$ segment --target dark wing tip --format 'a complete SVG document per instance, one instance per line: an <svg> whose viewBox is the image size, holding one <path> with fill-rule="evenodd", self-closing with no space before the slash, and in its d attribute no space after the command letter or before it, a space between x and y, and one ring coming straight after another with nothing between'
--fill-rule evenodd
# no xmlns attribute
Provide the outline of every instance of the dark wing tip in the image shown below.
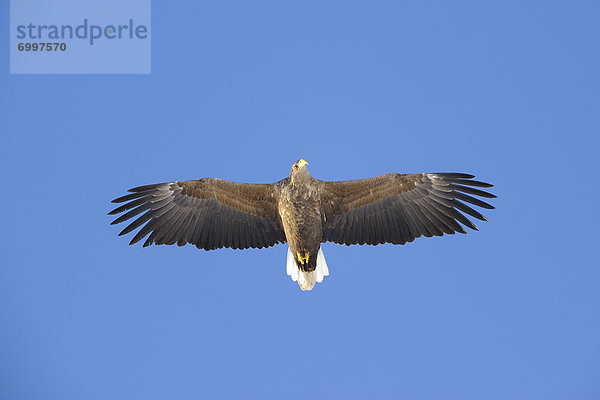
<svg viewBox="0 0 600 400"><path fill-rule="evenodd" d="M475 175L468 174L464 173L432 173L435 175L450 179L471 179L475 177Z"/></svg>
<svg viewBox="0 0 600 400"><path fill-rule="evenodd" d="M165 185L165 183L156 183L158 184L153 184L140 186L129 189L128 192L132 193L143 192L155 189L161 186Z"/></svg>
<svg viewBox="0 0 600 400"><path fill-rule="evenodd" d="M494 187L494 185L490 183L479 181L469 180L471 186L477 186L489 188Z"/></svg>
<svg viewBox="0 0 600 400"><path fill-rule="evenodd" d="M460 184L472 186L489 188L495 185L489 183L475 180L471 179L476 177L475 175L463 173L432 173L434 174L451 180L455 183Z"/></svg>
<svg viewBox="0 0 600 400"><path fill-rule="evenodd" d="M147 192L136 192L130 194L119 197L111 201L111 203L120 203L136 199L143 196L147 194Z"/></svg>
<svg viewBox="0 0 600 400"><path fill-rule="evenodd" d="M494 185L489 183L470 179L453 179L453 182L459 184L467 185L471 186L487 188L493 187Z"/></svg>
<svg viewBox="0 0 600 400"><path fill-rule="evenodd" d="M111 199L111 203L119 203L127 201L130 197L129 196L131 195L126 195L124 196L123 196L116 198L112 200Z"/></svg>

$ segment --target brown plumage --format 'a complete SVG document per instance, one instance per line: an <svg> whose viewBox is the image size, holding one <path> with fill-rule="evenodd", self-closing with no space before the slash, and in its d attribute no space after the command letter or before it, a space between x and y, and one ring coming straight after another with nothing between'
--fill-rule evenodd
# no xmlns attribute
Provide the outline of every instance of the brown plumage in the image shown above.
<svg viewBox="0 0 600 400"><path fill-rule="evenodd" d="M496 196L477 188L490 188L491 184L473 180L473 175L457 173L388 174L361 180L331 182L314 179L308 171L306 161L300 160L293 165L289 178L270 184L251 184L231 182L215 178L171 182L137 187L129 190L130 194L117 198L112 203L126 203L111 211L109 215L125 213L111 223L115 224L137 217L118 235L123 235L141 227L129 244L134 244L146 237L143 247L153 244L176 244L180 246L190 243L201 249L210 250L225 247L237 249L269 247L279 243L289 243L288 272L304 289L309 289L329 273L320 249L320 244L327 241L345 245L390 243L403 244L421 236L440 236L457 232L466 233L462 225L477 230L476 226L463 214L482 220L487 219L468 204L488 209L495 207L475 197L492 198Z"/></svg>

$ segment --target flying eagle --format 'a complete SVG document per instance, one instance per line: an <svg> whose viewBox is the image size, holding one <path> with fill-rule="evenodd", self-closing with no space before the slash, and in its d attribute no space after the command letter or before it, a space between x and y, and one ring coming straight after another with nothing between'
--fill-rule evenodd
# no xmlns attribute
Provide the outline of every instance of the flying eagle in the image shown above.
<svg viewBox="0 0 600 400"><path fill-rule="evenodd" d="M287 273L304 290L310 290L329 273L320 245L325 241L348 245L359 244L375 245L385 243L404 244L422 236L431 237L458 232L466 233L462 225L477 231L475 226L463 213L480 220L488 221L485 217L465 203L488 209L494 206L472 196L493 198L497 196L475 187L489 188L494 185L474 180L472 175L461 173L425 173L413 174L391 173L366 179L343 181L321 181L310 176L305 159L300 159L293 165L288 177L272 184L253 184L233 182L215 178L168 182L137 187L129 190L130 194L114 199L112 203L126 203L111 211L109 215L125 213L111 223L117 224L142 214L120 232L119 237L141 227L129 244L135 244L148 235L142 247L152 244L184 245L190 243L199 249L210 250L226 247L235 249L264 248L280 243L288 242Z"/></svg>

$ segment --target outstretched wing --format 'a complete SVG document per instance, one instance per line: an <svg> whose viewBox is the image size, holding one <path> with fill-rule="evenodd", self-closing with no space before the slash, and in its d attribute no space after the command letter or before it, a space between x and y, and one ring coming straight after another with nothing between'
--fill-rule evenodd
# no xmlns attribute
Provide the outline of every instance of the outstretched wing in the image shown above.
<svg viewBox="0 0 600 400"><path fill-rule="evenodd" d="M375 244L386 243L403 244L421 236L441 236L445 233L451 234L455 232L466 233L461 224L475 230L476 227L463 213L475 218L487 221L485 217L465 203L488 209L494 209L491 205L470 195L492 198L497 196L474 187L488 188L494 185L473 180L473 175L457 173L438 173L404 174L393 173L367 179L348 181L331 182L321 181L321 197L324 223L323 240L347 245L356 244Z"/></svg>
<svg viewBox="0 0 600 400"><path fill-rule="evenodd" d="M277 210L281 181L273 184L251 184L231 182L215 178L205 178L196 180L172 182L137 187L129 190L130 194L117 198L111 202L125 204L111 211L109 215L125 213L111 223L117 224L142 214L125 228L119 235L124 235L143 225L129 244L136 243L149 234L143 245L158 244L176 244L180 246L189 243L206 250L228 247L236 249L269 247L286 241Z"/></svg>

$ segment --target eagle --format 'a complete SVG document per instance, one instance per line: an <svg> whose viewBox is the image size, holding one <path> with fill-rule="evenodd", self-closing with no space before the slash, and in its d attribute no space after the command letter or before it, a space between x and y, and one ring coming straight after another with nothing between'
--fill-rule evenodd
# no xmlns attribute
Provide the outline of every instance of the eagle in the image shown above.
<svg viewBox="0 0 600 400"><path fill-rule="evenodd" d="M118 224L137 217L120 232L119 236L127 234L141 227L128 244L134 244L145 238L143 246L166 244L182 246L189 243L200 249L211 250L225 247L234 249L265 248L288 242L286 271L302 290L310 290L330 273L320 243L329 242L346 245L404 244L422 236L429 237L466 232L462 225L473 230L479 230L465 215L484 221L488 220L470 205L488 209L495 208L478 198L493 198L497 196L477 188L488 188L494 185L472 179L474 175L462 173L390 173L366 179L339 181L324 181L313 178L309 172L307 160L301 159L293 164L289 176L275 183L265 184L240 183L210 177L193 180L167 182L136 187L129 190L129 194L116 198L112 203L125 203L110 211L109 215L122 214L111 223Z"/></svg>

